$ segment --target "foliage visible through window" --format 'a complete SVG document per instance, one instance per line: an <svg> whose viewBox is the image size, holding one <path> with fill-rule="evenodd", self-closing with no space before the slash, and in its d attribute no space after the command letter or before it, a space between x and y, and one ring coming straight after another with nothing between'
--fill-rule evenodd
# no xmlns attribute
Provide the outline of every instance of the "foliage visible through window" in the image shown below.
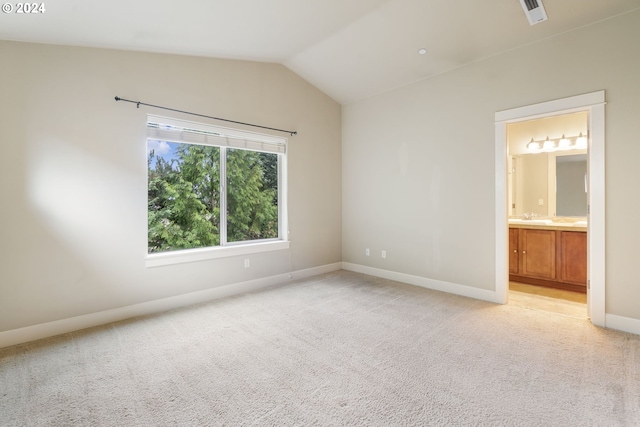
<svg viewBox="0 0 640 427"><path fill-rule="evenodd" d="M227 229L227 242L234 242L278 237L278 223L277 186L278 182L277 167L277 155L270 153L260 153L252 151L233 149L227 149Z"/></svg>
<svg viewBox="0 0 640 427"><path fill-rule="evenodd" d="M148 252L153 253L224 245L229 243L279 238L279 211L278 200L279 154L228 147L147 139L148 160Z"/></svg>

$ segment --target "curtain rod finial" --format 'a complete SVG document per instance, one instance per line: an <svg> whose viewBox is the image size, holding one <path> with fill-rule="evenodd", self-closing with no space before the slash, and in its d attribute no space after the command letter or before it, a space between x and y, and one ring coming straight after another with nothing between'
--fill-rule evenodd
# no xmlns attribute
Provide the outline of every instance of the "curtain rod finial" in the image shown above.
<svg viewBox="0 0 640 427"><path fill-rule="evenodd" d="M115 101L119 101L121 98L119 96L115 96Z"/></svg>

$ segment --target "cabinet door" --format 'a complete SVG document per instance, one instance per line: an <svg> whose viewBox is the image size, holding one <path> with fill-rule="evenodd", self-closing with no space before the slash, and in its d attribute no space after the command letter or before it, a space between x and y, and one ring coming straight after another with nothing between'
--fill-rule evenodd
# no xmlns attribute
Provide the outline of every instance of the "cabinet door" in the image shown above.
<svg viewBox="0 0 640 427"><path fill-rule="evenodd" d="M560 278L561 281L586 286L587 278L587 234L583 232L561 231L560 236L561 259Z"/></svg>
<svg viewBox="0 0 640 427"><path fill-rule="evenodd" d="M554 230L520 229L520 275L550 280L556 280L556 233Z"/></svg>
<svg viewBox="0 0 640 427"><path fill-rule="evenodd" d="M519 272L519 241L518 237L519 233L519 229L515 228L509 228L509 274L518 274Z"/></svg>

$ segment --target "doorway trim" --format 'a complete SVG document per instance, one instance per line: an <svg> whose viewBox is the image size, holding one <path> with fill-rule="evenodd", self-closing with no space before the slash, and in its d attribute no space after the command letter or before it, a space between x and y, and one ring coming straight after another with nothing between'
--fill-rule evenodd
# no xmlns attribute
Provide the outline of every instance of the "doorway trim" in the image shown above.
<svg viewBox="0 0 640 427"><path fill-rule="evenodd" d="M495 185L496 252L495 286L497 303L506 304L508 296L508 249L507 158L507 124L517 122L582 111L587 111L589 115L588 178L588 260L587 265L588 291L587 310L592 323L602 327L606 326L605 297L605 103L605 90L585 94L496 112L495 117L495 162L496 166Z"/></svg>

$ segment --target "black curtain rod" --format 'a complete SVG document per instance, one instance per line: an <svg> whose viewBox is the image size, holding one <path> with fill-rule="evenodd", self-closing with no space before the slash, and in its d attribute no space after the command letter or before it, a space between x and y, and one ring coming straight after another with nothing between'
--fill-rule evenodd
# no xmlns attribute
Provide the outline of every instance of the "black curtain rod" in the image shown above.
<svg viewBox="0 0 640 427"><path fill-rule="evenodd" d="M121 98L117 96L115 98L116 101L123 101L132 103L136 104L138 109L142 105L181 113L227 122L270 130L281 132L288 133L292 136L297 135L297 131L292 131L274 128L253 124L230 120L196 113L160 106L150 104Z"/></svg>

